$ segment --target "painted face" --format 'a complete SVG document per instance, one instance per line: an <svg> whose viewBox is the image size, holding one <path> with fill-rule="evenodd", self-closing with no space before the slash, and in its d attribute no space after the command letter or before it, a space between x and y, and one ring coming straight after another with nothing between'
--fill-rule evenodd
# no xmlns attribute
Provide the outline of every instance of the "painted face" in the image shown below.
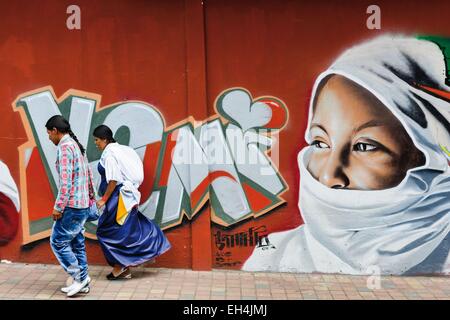
<svg viewBox="0 0 450 320"><path fill-rule="evenodd" d="M60 136L58 130L55 128L51 129L53 130L48 130L47 128L48 137L49 135L49 140L57 146L60 140Z"/></svg>
<svg viewBox="0 0 450 320"><path fill-rule="evenodd" d="M367 90L342 76L335 75L330 77L319 92L314 108L314 113L310 129L311 145L313 149L307 167L310 173L321 183L331 188L343 188L361 190L375 190L391 188L399 184L405 176L408 169L419 166L425 163L425 157L414 145L411 139L400 122L378 99Z"/></svg>
<svg viewBox="0 0 450 320"><path fill-rule="evenodd" d="M97 137L94 137L94 142L97 148L102 151L105 149L108 143L106 139L102 139Z"/></svg>

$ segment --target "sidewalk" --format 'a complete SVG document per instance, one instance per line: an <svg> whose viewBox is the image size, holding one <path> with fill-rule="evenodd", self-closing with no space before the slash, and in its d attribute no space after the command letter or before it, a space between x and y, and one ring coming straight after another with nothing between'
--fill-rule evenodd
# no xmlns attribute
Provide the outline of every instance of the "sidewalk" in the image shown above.
<svg viewBox="0 0 450 320"><path fill-rule="evenodd" d="M91 290L87 295L80 294L74 298L68 298L59 290L65 283L67 276L59 265L26 264L16 263L4 264L0 265L0 299L56 299L95 300L102 299L113 300L145 299L210 300L243 300L330 299L334 300L351 299L377 299L450 300L450 277L381 277L381 288L372 290L367 287L367 277L359 276L274 273L260 273L222 270L204 271L196 271L181 269L153 268L132 268L132 280L108 281L105 277L110 271L110 267L98 266L90 266Z"/></svg>

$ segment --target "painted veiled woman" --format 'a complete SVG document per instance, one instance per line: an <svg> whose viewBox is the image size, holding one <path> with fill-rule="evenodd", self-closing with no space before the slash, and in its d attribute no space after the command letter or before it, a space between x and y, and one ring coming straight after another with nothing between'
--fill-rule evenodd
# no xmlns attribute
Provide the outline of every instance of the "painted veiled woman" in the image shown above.
<svg viewBox="0 0 450 320"><path fill-rule="evenodd" d="M122 278L131 278L130 267L140 265L162 254L171 248L170 244L160 228L138 210L140 199L140 193L138 189L144 178L142 161L132 148L119 144L113 139L112 132L107 126L102 125L96 128L93 133L97 147L103 151L98 167L101 178L99 194L104 196L96 203L100 209L104 206L104 210L98 221L97 236L107 261L113 268L112 272L106 277L111 280Z"/></svg>
<svg viewBox="0 0 450 320"><path fill-rule="evenodd" d="M378 272L385 274L444 274L450 272L450 89L450 40L443 38L416 38L386 35L351 48L342 54L329 69L318 76L313 90L305 139L310 144L298 153L300 176L299 206L304 224L292 230L270 234L269 239L276 249L263 251L257 247L244 265L243 270L276 270L280 271L367 274Z"/></svg>
<svg viewBox="0 0 450 320"><path fill-rule="evenodd" d="M19 193L16 185L7 166L0 159L0 245L6 244L13 239L16 234L18 225L19 217L18 212L20 208Z"/></svg>

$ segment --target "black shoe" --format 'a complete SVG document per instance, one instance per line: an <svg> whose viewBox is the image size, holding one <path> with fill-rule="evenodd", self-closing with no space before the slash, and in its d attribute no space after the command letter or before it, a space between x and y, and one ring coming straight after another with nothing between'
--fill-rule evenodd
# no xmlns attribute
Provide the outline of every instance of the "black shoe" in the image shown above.
<svg viewBox="0 0 450 320"><path fill-rule="evenodd" d="M131 272L129 268L124 268L119 275L115 276L114 275L112 272L105 277L109 280L129 279L131 279Z"/></svg>

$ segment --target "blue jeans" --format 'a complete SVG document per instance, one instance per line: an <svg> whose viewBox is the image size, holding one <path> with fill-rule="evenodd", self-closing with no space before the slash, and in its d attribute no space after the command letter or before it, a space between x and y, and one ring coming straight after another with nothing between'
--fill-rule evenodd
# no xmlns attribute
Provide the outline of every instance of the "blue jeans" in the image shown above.
<svg viewBox="0 0 450 320"><path fill-rule="evenodd" d="M89 210L88 219L87 217L87 222L94 221L98 220L100 216L100 213L98 209L96 204L95 203L87 210Z"/></svg>
<svg viewBox="0 0 450 320"><path fill-rule="evenodd" d="M69 275L79 282L84 281L88 275L88 267L85 247L84 226L89 214L89 208L85 209L78 209L66 207L61 218L54 222L50 239L50 243L53 251L60 264Z"/></svg>

